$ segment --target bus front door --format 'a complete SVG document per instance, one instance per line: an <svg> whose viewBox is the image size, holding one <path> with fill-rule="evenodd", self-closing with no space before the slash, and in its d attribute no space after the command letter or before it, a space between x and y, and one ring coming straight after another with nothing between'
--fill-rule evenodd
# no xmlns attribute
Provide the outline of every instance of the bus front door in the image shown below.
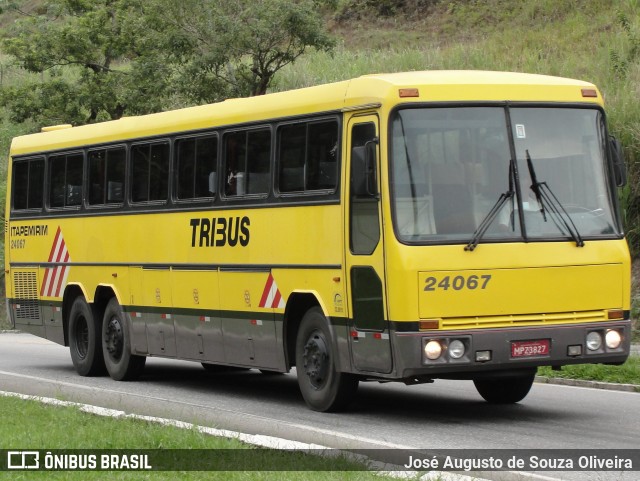
<svg viewBox="0 0 640 481"><path fill-rule="evenodd" d="M348 129L348 139L350 150L348 197L349 201L347 216L348 248L346 252L347 283L350 294L350 316L349 325L351 353L354 366L361 371L387 373L392 371L392 360L389 333L389 326L384 293L384 245L382 237L379 177L379 138L378 117L374 115L358 116L351 118Z"/></svg>

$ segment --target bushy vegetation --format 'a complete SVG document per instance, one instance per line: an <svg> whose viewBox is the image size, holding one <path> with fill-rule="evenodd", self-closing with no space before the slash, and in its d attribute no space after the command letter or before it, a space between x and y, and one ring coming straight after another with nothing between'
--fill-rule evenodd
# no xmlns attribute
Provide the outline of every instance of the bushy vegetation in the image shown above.
<svg viewBox="0 0 640 481"><path fill-rule="evenodd" d="M538 368L538 375L550 378L560 378L579 379L611 383L630 384L636 385L639 393L640 391L640 357L632 356L622 366L615 366L599 364L585 364L564 366L561 371L555 371L550 367Z"/></svg>
<svg viewBox="0 0 640 481"><path fill-rule="evenodd" d="M546 74L581 79L595 83L603 93L607 109L610 132L622 141L629 172L629 183L621 193L621 198L627 235L634 257L640 256L640 0L532 0L517 2L509 0L388 0L384 2L371 2L367 0L343 0L338 7L336 31L342 42L333 54L309 54L284 70L276 79L276 88L284 89L347 78L371 72L437 69L476 69L517 71ZM385 12L394 12L387 16L380 10L385 5Z"/></svg>
<svg viewBox="0 0 640 481"><path fill-rule="evenodd" d="M594 82L604 94L611 133L622 141L629 170L629 182L621 195L628 239L635 257L640 251L640 0L527 0L519 2L508 0L309 0L288 3L304 6L322 17L330 32L319 30L317 20L310 21L309 29L315 31L316 48L311 40L299 55L290 55L290 62L281 65L269 78L268 91L290 89L345 79L374 72L439 69L476 69L522 71L572 77ZM123 56L110 64L113 69L130 69L145 53L144 48L155 49L160 45L173 45L169 57L189 60L184 77L173 77L175 84L166 84L167 78L157 79L166 70L147 67L141 71L140 94L129 96L139 102L156 89L164 98L147 104L151 110L172 108L237 94L243 90L222 90L219 97L206 88L227 82L221 76L226 72L247 73L247 80L257 71L256 57L245 50L235 64L225 55L234 45L232 36L223 37L226 49L212 44L217 37L211 34L204 43L194 43L185 35L179 35L179 14L205 0L186 0L172 16L164 16L165 28L155 30L152 43L148 37L136 44L135 56ZM51 104L56 100L85 98L86 94L75 96L59 83L59 89L47 90L42 86L48 82L77 80L79 73L59 66L36 73L28 72L6 53L0 59L0 86L5 98L0 147L6 153L10 136L39 128L38 106L27 102L17 109L15 89L28 84ZM65 3L85 9L104 2L60 0L18 2L32 14L51 15L51 5ZM16 35L9 27L24 16L6 9L0 17L0 24L5 36ZM234 0L227 2L204 2L208 4L260 9L271 2ZM79 120L71 102L66 109L58 108L55 123ZM148 1L106 2L112 4L152 6L161 4L163 0ZM203 32L206 15L190 26L196 31ZM264 24L255 23L257 34L273 33ZM200 55L211 44L210 58ZM290 20L302 13L294 8ZM193 76L200 65L203 76ZM187 93L186 87L200 87ZM304 32L294 30L299 39ZM17 119L28 121L17 125ZM110 33L102 32L101 40Z"/></svg>

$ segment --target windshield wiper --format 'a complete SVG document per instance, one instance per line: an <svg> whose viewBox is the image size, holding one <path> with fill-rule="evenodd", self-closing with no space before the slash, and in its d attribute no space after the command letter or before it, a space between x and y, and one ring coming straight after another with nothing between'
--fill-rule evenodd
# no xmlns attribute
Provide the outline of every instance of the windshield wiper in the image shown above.
<svg viewBox="0 0 640 481"><path fill-rule="evenodd" d="M532 183L530 187L533 191L540 207L540 211L545 222L547 221L545 213L545 205L557 227L562 231L557 220L558 218L561 224L565 227L575 242L577 247L583 247L585 244L579 232L572 219L566 211L562 204L550 188L546 182L539 182L535 171L531 157L528 150L526 150L526 159L528 168Z"/></svg>
<svg viewBox="0 0 640 481"><path fill-rule="evenodd" d="M504 205L508 200L513 199L515 194L513 178L514 178L513 159L511 159L509 165L509 191L502 193L494 205L482 221L474 233L473 237L465 247L464 251L474 251L482 238L489 228L491 224L501 210Z"/></svg>
<svg viewBox="0 0 640 481"><path fill-rule="evenodd" d="M537 202L540 209L540 212L545 223L547 220L545 212L544 203L542 198L541 185L537 180L537 176L528 150L526 150L526 157L527 165L530 176L532 183L530 187L534 193Z"/></svg>

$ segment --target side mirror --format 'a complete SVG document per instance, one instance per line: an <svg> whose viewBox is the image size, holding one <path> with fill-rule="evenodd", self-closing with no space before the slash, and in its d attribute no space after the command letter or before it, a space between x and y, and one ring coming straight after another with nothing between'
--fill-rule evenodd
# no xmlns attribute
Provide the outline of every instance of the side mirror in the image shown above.
<svg viewBox="0 0 640 481"><path fill-rule="evenodd" d="M612 135L609 140L612 163L613 171L616 184L619 187L623 187L627 182L627 170L621 142Z"/></svg>
<svg viewBox="0 0 640 481"><path fill-rule="evenodd" d="M379 140L375 138L365 143L366 144L362 146L353 147L351 153L351 160L352 164L351 171L351 186L352 196L363 198L378 198L377 175L377 166L376 146Z"/></svg>

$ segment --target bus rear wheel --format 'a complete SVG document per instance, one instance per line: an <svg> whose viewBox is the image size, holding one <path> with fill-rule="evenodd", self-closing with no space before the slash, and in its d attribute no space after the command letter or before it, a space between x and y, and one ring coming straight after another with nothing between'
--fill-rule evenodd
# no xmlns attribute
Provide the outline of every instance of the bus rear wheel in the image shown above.
<svg viewBox="0 0 640 481"><path fill-rule="evenodd" d="M116 298L112 298L107 305L104 315L102 326L102 346L105 364L110 377L115 380L122 381L133 380L139 376L146 362L146 357L132 354L130 335L125 315Z"/></svg>
<svg viewBox="0 0 640 481"><path fill-rule="evenodd" d="M478 379L474 380L474 384L479 394L488 402L494 404L510 404L519 402L526 397L531 388L535 378L535 371L515 377L503 377L488 379Z"/></svg>
<svg viewBox="0 0 640 481"><path fill-rule="evenodd" d="M351 374L336 371L336 354L334 349L327 319L319 308L315 307L307 311L302 320L298 333L296 343L296 367L298 383L305 402L312 410L325 412L336 411L345 408L352 401L358 386L358 378Z"/></svg>
<svg viewBox="0 0 640 481"><path fill-rule="evenodd" d="M101 330L95 318L93 310L83 297L77 297L74 301L71 308L69 316L69 339L70 353L73 364L78 374L82 376L96 376L104 373L105 367L101 345Z"/></svg>

